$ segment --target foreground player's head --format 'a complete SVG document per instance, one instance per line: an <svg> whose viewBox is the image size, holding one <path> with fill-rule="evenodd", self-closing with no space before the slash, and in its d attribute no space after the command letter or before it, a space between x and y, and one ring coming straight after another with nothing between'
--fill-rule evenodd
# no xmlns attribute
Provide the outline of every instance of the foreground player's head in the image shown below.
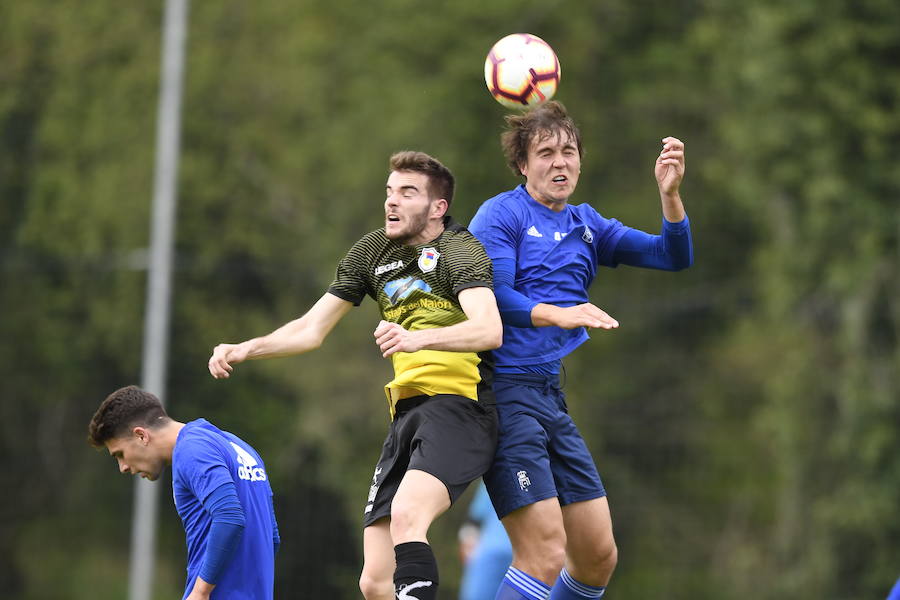
<svg viewBox="0 0 900 600"><path fill-rule="evenodd" d="M402 151L391 156L389 164L390 173L386 185L385 218L385 232L388 238L408 245L424 243L436 238L443 229L443 219L449 208L454 194L455 180L450 170L434 158L422 152Z"/></svg>
<svg viewBox="0 0 900 600"><path fill-rule="evenodd" d="M165 430L175 423L166 413L160 401L155 395L133 385L116 390L105 399L95 413L89 425L89 443L98 448L105 447L118 463L120 472L144 477L155 481L161 474L166 464L170 464L174 440L171 435L164 435Z"/></svg>
<svg viewBox="0 0 900 600"><path fill-rule="evenodd" d="M501 143L508 166L514 173L525 177L527 190L536 200L548 206L565 202L575 189L580 172L583 149L580 131L562 104L556 101L550 101L522 114L509 115L505 118L507 127L501 136Z"/></svg>

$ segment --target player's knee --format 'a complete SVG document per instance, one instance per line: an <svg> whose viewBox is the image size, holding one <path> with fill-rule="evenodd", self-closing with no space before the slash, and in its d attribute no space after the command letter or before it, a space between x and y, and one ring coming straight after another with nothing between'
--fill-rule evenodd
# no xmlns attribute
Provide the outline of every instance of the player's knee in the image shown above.
<svg viewBox="0 0 900 600"><path fill-rule="evenodd" d="M524 565L526 572L551 585L555 580L565 564L566 553L564 548L560 549L554 547L553 549L538 557L533 557L529 565Z"/></svg>
<svg viewBox="0 0 900 600"><path fill-rule="evenodd" d="M391 536L395 543L399 543L424 536L427 530L427 526L424 515L413 506L407 503L398 502L396 499L392 505L390 526Z"/></svg>
<svg viewBox="0 0 900 600"><path fill-rule="evenodd" d="M618 553L617 547L613 539L608 539L597 543L582 551L581 556L569 556L579 572L585 573L590 581L606 581L617 565Z"/></svg>
<svg viewBox="0 0 900 600"><path fill-rule="evenodd" d="M537 578L549 583L553 582L564 565L566 558L566 537L564 531L544 532L548 535L535 536L523 543L518 544L514 551L516 564L521 565L526 572Z"/></svg>
<svg viewBox="0 0 900 600"><path fill-rule="evenodd" d="M566 551L565 542L564 539L562 544L554 544L547 546L543 554L547 564L547 569L550 574L555 577L564 566L566 558Z"/></svg>
<svg viewBox="0 0 900 600"><path fill-rule="evenodd" d="M598 557L598 561L603 571L610 572L617 566L618 554L617 546L614 540L611 540L610 542L601 548Z"/></svg>
<svg viewBox="0 0 900 600"><path fill-rule="evenodd" d="M369 572L364 569L359 580L359 588L366 600L390 600L394 598L394 588L392 578L386 578L382 576L377 576Z"/></svg>

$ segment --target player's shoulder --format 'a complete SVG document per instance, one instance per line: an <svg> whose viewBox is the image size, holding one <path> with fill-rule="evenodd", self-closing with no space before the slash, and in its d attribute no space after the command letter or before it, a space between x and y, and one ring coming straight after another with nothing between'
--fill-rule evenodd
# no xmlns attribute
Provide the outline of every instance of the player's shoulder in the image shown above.
<svg viewBox="0 0 900 600"><path fill-rule="evenodd" d="M457 272L468 267L473 264L478 264L489 261L487 254L481 242L465 226L451 220L438 240L437 249L442 259L443 269L444 274Z"/></svg>
<svg viewBox="0 0 900 600"><path fill-rule="evenodd" d="M594 206L587 202L575 203L570 202L568 205L569 209L574 211L580 215L594 215L601 216L598 210Z"/></svg>
<svg viewBox="0 0 900 600"><path fill-rule="evenodd" d="M187 422L177 435L176 450L179 444L198 441L209 440L213 432L211 431L209 422L204 419L198 419Z"/></svg>
<svg viewBox="0 0 900 600"><path fill-rule="evenodd" d="M523 183L514 188L504 191L487 200L484 204L489 205L491 210L500 210L510 212L520 211L527 208L530 204L531 198L526 189Z"/></svg>
<svg viewBox="0 0 900 600"><path fill-rule="evenodd" d="M447 216L445 222L445 227L440 239L443 241L463 240L473 236L466 226L455 220L452 216Z"/></svg>
<svg viewBox="0 0 900 600"><path fill-rule="evenodd" d="M526 201L530 199L522 184L510 190L505 191L486 200L480 206L472 220L470 227L476 232L490 221L507 221L523 217L527 213L528 205Z"/></svg>
<svg viewBox="0 0 900 600"><path fill-rule="evenodd" d="M481 243L467 227L456 221L450 218L443 233L439 239L439 245L448 249L463 248L465 249L474 247L481 248Z"/></svg>
<svg viewBox="0 0 900 600"><path fill-rule="evenodd" d="M586 221L592 221L596 223L605 224L613 222L618 222L614 219L610 219L604 216L592 205L588 203L582 203L578 204L569 204L569 208L575 212L579 217Z"/></svg>
<svg viewBox="0 0 900 600"><path fill-rule="evenodd" d="M226 434L204 419L187 422L178 435L173 454L182 456L221 450L223 444L227 443Z"/></svg>

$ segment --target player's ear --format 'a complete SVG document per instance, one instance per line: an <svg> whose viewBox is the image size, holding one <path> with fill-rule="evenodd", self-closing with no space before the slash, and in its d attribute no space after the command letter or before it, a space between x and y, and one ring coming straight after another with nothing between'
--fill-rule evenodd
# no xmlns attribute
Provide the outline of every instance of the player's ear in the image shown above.
<svg viewBox="0 0 900 600"><path fill-rule="evenodd" d="M132 430L132 434L135 440L142 445L148 445L150 440L150 433L148 429L140 426L135 426Z"/></svg>
<svg viewBox="0 0 900 600"><path fill-rule="evenodd" d="M432 202L432 216L436 218L443 218L447 212L449 207L449 204L446 199L440 198Z"/></svg>

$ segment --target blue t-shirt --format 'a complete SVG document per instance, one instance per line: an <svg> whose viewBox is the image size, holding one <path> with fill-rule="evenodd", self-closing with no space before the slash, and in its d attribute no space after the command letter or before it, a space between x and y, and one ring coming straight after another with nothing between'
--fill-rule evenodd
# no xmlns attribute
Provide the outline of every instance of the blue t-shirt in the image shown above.
<svg viewBox="0 0 900 600"><path fill-rule="evenodd" d="M178 435L172 458L173 494L176 508L185 529L188 555L187 580L184 598L190 593L203 562L212 519L202 504L218 487L230 482L235 486L245 518L244 531L230 563L225 570L212 593L212 598L243 600L272 599L274 586L274 555L275 523L271 500L272 492L262 459L254 449L238 437L219 429L204 419L187 422Z"/></svg>
<svg viewBox="0 0 900 600"><path fill-rule="evenodd" d="M614 267L613 254L618 242L630 229L614 219L606 219L588 204L568 205L561 211L556 213L530 197L523 184L514 189L500 194L483 203L467 228L482 242L491 259L513 259L516 265L514 289L536 302L568 307L589 301L587 290L601 265ZM589 338L584 328L567 330L554 326L535 328L517 327L504 323L503 346L492 351L499 371L505 366L535 365L558 361Z"/></svg>

